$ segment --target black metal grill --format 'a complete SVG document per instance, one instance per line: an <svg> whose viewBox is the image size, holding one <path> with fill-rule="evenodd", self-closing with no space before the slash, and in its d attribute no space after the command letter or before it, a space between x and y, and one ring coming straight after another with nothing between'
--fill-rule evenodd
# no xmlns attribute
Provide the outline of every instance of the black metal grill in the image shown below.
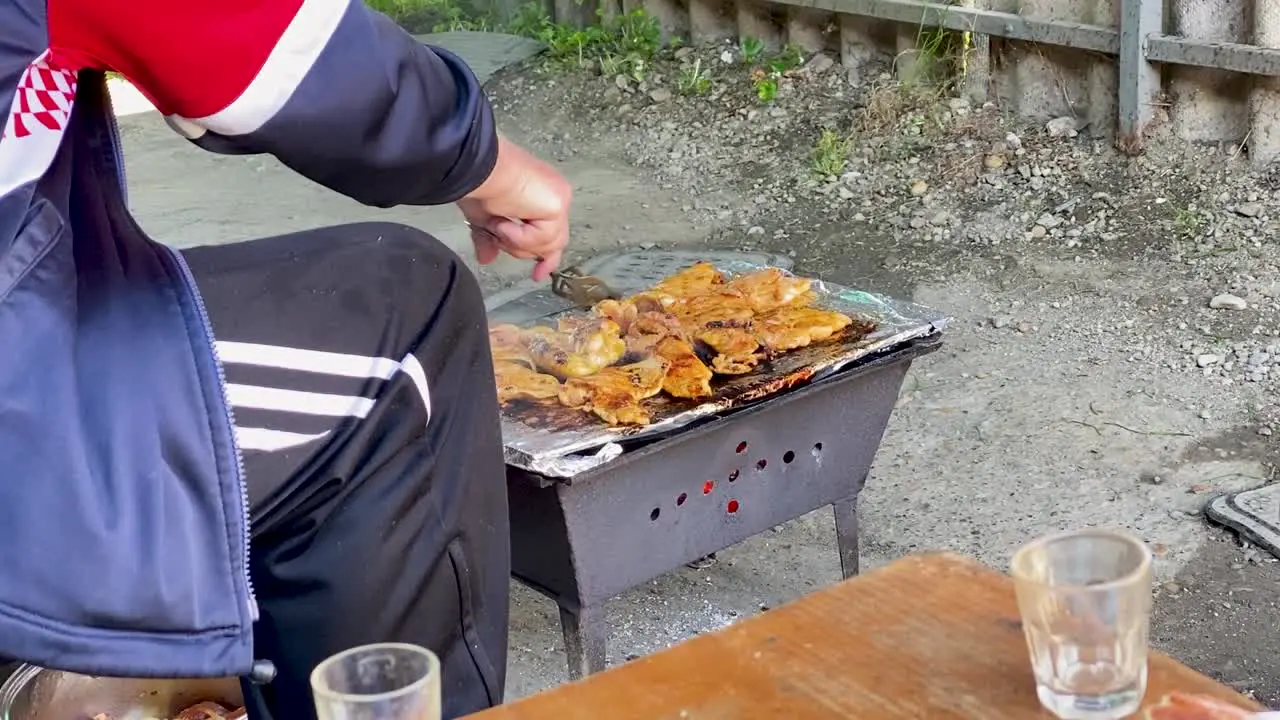
<svg viewBox="0 0 1280 720"><path fill-rule="evenodd" d="M508 466L514 577L558 602L572 680L606 668L606 601L628 589L826 505L834 507L841 567L846 578L858 572L857 501L911 362L941 346L936 334L857 364L823 380L683 430L627 452L614 461L569 479L545 477Z"/></svg>

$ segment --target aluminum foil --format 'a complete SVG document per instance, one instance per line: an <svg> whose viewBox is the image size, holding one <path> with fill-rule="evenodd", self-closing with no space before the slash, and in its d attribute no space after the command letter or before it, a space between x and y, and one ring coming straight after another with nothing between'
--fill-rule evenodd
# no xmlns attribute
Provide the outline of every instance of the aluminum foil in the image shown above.
<svg viewBox="0 0 1280 720"><path fill-rule="evenodd" d="M778 356L748 375L713 380L714 397L700 401L680 400L664 395L645 401L654 422L645 427L610 427L591 414L559 407L512 405L503 409L502 427L506 463L548 477L570 478L616 459L624 450L620 443L668 433L701 418L785 392L788 388L818 380L870 355L882 353L911 340L942 332L950 318L924 306L816 280L812 287L818 297L812 305L875 321L878 327L868 336L817 344ZM728 275L737 275L765 269L761 266L738 262L717 262L717 268ZM645 288L618 287L620 291L631 293Z"/></svg>

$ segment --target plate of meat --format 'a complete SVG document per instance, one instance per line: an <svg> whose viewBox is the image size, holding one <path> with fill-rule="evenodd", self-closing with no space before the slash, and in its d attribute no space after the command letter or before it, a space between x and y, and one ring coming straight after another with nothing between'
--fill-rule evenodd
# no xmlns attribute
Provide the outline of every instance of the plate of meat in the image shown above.
<svg viewBox="0 0 1280 720"><path fill-rule="evenodd" d="M1273 714L1267 713L1257 713L1206 695L1175 692L1167 695L1157 704L1147 709L1143 715L1144 720L1259 720Z"/></svg>

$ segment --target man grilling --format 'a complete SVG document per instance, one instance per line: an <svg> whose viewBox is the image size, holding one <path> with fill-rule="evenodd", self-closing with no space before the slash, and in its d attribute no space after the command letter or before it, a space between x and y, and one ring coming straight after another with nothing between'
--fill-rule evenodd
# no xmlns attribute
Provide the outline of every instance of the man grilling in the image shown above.
<svg viewBox="0 0 1280 720"><path fill-rule="evenodd" d="M501 445L483 307L476 281L453 253L417 229L384 223L328 228L228 246L178 252L149 240L127 212L120 149L102 71L118 71L135 83L188 139L216 153L270 153L302 175L364 203L380 207L455 203L475 228L478 260L489 263L501 251L535 261L535 279L554 270L566 242L570 188L555 171L496 134L492 113L473 75L457 57L420 44L357 0L0 0L0 107L9 108L0 142L0 518L0 655L87 674L183 677L238 675L262 682L244 684L252 718L311 718L308 673L323 657L375 641L403 641L433 648L442 659L446 715L452 717L501 702L505 671L509 546Z"/></svg>

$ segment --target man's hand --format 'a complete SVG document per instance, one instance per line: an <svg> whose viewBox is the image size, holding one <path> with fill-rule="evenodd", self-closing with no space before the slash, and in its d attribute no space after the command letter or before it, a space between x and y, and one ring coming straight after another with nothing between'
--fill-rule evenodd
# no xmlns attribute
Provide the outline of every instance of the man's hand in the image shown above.
<svg viewBox="0 0 1280 720"><path fill-rule="evenodd" d="M538 281L546 279L558 266L568 240L568 213L572 197L571 186L555 169L499 135L498 157L493 171L483 184L457 203L470 226L478 261L482 264L492 263L501 251L520 259L537 260L532 277Z"/></svg>

